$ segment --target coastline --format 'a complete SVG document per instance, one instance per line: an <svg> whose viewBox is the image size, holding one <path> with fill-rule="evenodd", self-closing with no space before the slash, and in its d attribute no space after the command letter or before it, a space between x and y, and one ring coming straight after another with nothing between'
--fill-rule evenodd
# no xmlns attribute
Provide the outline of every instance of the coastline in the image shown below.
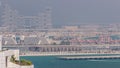
<svg viewBox="0 0 120 68"><path fill-rule="evenodd" d="M32 53L28 53L20 54L20 56L71 56L78 55L76 56L83 55L87 55L85 56L90 55L120 55L120 53L48 53L50 52L46 53L43 53L39 54L41 53L37 53L33 52L35 53L30 54Z"/></svg>

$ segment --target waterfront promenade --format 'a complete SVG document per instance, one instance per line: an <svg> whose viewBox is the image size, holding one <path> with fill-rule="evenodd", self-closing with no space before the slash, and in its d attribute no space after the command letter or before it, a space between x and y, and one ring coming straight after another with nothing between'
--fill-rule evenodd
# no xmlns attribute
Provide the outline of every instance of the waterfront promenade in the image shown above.
<svg viewBox="0 0 120 68"><path fill-rule="evenodd" d="M72 55L70 56L79 55L77 56L82 55L114 55L117 56L115 55L120 56L120 53L119 52L109 53L87 53L73 52L40 52L42 53L38 52L30 52L26 53L21 53L20 56L61 56Z"/></svg>
<svg viewBox="0 0 120 68"><path fill-rule="evenodd" d="M20 49L20 56L54 56L69 55L90 55L88 54L92 55L107 54L120 54L120 49L119 51L120 47L119 45L110 45L112 46L108 45L110 46L104 45L99 45L89 46L85 45L87 46L73 45L55 45L57 46L53 45L24 45L26 46L22 45L16 45L10 46L10 45L8 46L3 46L3 48L8 48L6 47L14 49Z"/></svg>

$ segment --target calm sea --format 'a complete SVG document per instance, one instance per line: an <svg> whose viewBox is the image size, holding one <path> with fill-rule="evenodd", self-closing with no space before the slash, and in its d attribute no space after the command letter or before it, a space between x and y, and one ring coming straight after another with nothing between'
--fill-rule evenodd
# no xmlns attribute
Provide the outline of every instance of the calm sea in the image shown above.
<svg viewBox="0 0 120 68"><path fill-rule="evenodd" d="M24 57L21 57L21 59L24 59L31 60L35 66L35 68L120 68L120 59L111 59L107 60L109 59L105 60L61 60L56 57L58 56L28 56Z"/></svg>

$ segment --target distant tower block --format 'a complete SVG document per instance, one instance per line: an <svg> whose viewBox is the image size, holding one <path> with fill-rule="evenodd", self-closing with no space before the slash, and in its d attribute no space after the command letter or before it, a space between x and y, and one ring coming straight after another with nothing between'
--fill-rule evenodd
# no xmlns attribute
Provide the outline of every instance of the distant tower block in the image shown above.
<svg viewBox="0 0 120 68"><path fill-rule="evenodd" d="M51 14L52 12L50 7L47 7L43 13L39 13L41 14L39 15L41 18L39 22L40 22L40 27L42 27L44 29L48 29L52 28L52 18Z"/></svg>
<svg viewBox="0 0 120 68"><path fill-rule="evenodd" d="M0 2L0 7L2 4L0 0Z"/></svg>
<svg viewBox="0 0 120 68"><path fill-rule="evenodd" d="M1 14L2 12L1 16L1 20L3 24L2 26L7 27L9 28L7 29L15 29L16 24L17 20L16 22L17 18L17 11L12 9L11 8L7 2L7 0L2 0L2 10Z"/></svg>
<svg viewBox="0 0 120 68"><path fill-rule="evenodd" d="M44 29L48 29L52 28L52 19L51 12L52 14L51 7L47 7L44 11L45 12L39 12L41 13L37 15L39 16L29 16L19 15L19 12L17 10L13 9L12 10L7 1L9 0L1 0L2 4L3 4L2 8L2 12L0 12L1 14L0 13L2 24L3 22L2 26L6 27L6 30L10 31L12 31L16 30L14 31L19 30L31 30L29 31L33 30Z"/></svg>
<svg viewBox="0 0 120 68"><path fill-rule="evenodd" d="M0 52L2 49L2 35L0 35Z"/></svg>
<svg viewBox="0 0 120 68"><path fill-rule="evenodd" d="M8 5L8 0L0 0L1 6L4 8L7 3Z"/></svg>
<svg viewBox="0 0 120 68"><path fill-rule="evenodd" d="M47 7L45 12L46 16L45 20L46 18L45 24L45 28L49 28L47 29L52 28L52 14L51 16L52 12L52 8L51 7Z"/></svg>

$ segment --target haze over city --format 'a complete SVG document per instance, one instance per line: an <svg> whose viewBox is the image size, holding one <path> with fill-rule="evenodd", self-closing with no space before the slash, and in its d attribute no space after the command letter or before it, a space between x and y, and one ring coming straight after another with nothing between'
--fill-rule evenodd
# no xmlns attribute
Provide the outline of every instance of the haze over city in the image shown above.
<svg viewBox="0 0 120 68"><path fill-rule="evenodd" d="M0 0L0 68L76 68L74 67L81 68L120 68L120 12L120 5L120 1L118 0L65 0Z"/></svg>
<svg viewBox="0 0 120 68"><path fill-rule="evenodd" d="M9 4L14 8L18 10L20 14L25 15L38 15L35 13L37 13L42 10L40 9L44 6L51 6L52 8L52 21L54 24L55 25L61 25L68 24L66 25L73 24L71 25L80 24L84 24L89 23L98 24L105 23L103 24L119 23L120 21L120 13L119 15L120 9L120 3L119 5L120 1L118 0L113 0L115 1L111 0L68 0L70 1L66 0L9 0Z"/></svg>

